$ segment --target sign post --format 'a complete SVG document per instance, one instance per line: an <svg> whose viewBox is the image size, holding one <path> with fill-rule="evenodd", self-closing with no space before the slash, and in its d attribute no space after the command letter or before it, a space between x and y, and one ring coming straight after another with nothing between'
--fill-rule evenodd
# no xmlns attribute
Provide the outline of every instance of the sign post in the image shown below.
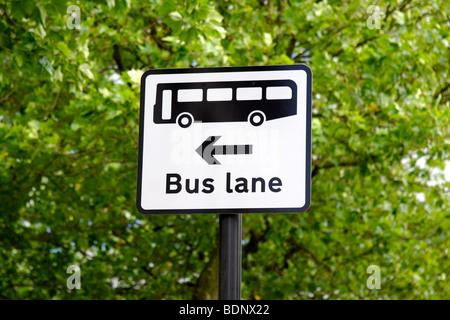
<svg viewBox="0 0 450 320"><path fill-rule="evenodd" d="M241 264L242 219L241 214L224 214L219 216L220 222L220 238L219 246L220 250L219 265L219 300L241 300Z"/></svg>
<svg viewBox="0 0 450 320"><path fill-rule="evenodd" d="M310 69L303 65L278 66L208 68L149 70L142 75L139 133L139 148L136 204L139 211L144 214L220 214L220 242L219 299L240 299L241 259L241 213L296 213L306 211L310 206L311 183L311 116L312 74Z"/></svg>

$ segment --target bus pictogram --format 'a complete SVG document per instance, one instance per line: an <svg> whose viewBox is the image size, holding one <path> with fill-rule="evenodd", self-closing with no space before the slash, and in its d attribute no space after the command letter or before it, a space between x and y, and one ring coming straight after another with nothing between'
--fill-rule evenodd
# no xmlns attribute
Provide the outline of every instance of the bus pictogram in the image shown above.
<svg viewBox="0 0 450 320"><path fill-rule="evenodd" d="M265 80L263 81L204 82L180 83L158 83L156 91L156 101L153 120L157 124L177 123L181 128L188 128L194 121L209 122L240 122L247 121L254 126L260 126L266 121L297 115L297 84L291 80Z"/></svg>

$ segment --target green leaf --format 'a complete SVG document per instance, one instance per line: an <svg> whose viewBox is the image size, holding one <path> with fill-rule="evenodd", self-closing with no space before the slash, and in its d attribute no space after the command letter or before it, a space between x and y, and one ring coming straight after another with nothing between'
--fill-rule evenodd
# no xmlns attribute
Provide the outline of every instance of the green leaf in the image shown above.
<svg viewBox="0 0 450 320"><path fill-rule="evenodd" d="M39 37L44 38L47 34L44 27L43 28L42 24L37 24L39 25L35 28L31 28L30 31L30 32L34 33L39 36Z"/></svg>
<svg viewBox="0 0 450 320"><path fill-rule="evenodd" d="M398 24L403 25L405 24L405 16L403 12L399 11L395 11L393 15L393 17L396 21Z"/></svg>
<svg viewBox="0 0 450 320"><path fill-rule="evenodd" d="M49 60L47 56L45 56L40 59L39 60L40 65L51 75L53 75L53 71L54 71L52 64Z"/></svg>
<svg viewBox="0 0 450 320"><path fill-rule="evenodd" d="M45 21L47 16L46 10L45 9L42 4L38 2L36 5L39 11L41 20L43 26L46 27Z"/></svg>
<svg viewBox="0 0 450 320"><path fill-rule="evenodd" d="M183 20L182 19L183 17L182 16L179 12L175 11L170 13L169 12L169 16L172 20L177 21Z"/></svg>
<svg viewBox="0 0 450 320"><path fill-rule="evenodd" d="M268 33L264 33L263 36L263 41L266 46L270 46L272 43L272 36Z"/></svg>
<svg viewBox="0 0 450 320"><path fill-rule="evenodd" d="M71 55L71 52L66 43L62 42L58 42L57 44L57 48L67 57Z"/></svg>
<svg viewBox="0 0 450 320"><path fill-rule="evenodd" d="M54 73L53 75L53 79L60 82L63 80L63 75L61 71L61 66L58 66L58 67Z"/></svg>
<svg viewBox="0 0 450 320"><path fill-rule="evenodd" d="M16 61L18 66L21 67L23 66L23 56L19 54L16 54L14 57L14 58Z"/></svg>
<svg viewBox="0 0 450 320"><path fill-rule="evenodd" d="M90 79L94 79L94 76L89 65L86 63L79 65L79 70Z"/></svg>

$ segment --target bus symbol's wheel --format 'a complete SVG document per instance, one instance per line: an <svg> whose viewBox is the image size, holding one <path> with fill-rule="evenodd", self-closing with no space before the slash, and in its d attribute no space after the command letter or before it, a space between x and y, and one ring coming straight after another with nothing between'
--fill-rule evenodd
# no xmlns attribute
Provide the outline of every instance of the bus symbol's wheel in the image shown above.
<svg viewBox="0 0 450 320"><path fill-rule="evenodd" d="M177 124L182 128L188 128L193 122L193 118L191 114L187 113L181 113L177 118Z"/></svg>
<svg viewBox="0 0 450 320"><path fill-rule="evenodd" d="M254 111L249 114L248 121L254 126L259 126L263 124L266 118L264 113L260 111Z"/></svg>

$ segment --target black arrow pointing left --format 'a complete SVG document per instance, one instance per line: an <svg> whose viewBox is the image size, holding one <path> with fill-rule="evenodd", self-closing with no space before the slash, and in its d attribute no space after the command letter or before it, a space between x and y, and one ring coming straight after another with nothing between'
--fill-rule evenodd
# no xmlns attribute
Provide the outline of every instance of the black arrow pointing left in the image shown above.
<svg viewBox="0 0 450 320"><path fill-rule="evenodd" d="M210 136L195 150L207 163L211 165L220 164L220 162L213 156L218 155L227 155L248 154L252 154L252 145L222 145L216 146L214 145L221 136Z"/></svg>

